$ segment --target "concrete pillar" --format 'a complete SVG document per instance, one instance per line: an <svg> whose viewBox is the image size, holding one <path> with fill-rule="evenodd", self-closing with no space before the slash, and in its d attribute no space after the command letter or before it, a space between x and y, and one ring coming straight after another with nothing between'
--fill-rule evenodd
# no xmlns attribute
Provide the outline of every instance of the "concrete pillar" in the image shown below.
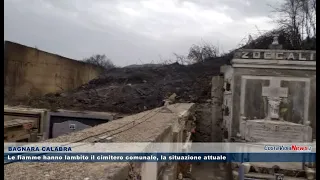
<svg viewBox="0 0 320 180"><path fill-rule="evenodd" d="M211 140L212 142L216 142L221 140L220 137L222 133L219 124L222 123L223 118L222 113L223 95L224 77L222 76L214 76L212 79L212 88L211 92L212 106L212 110L211 129Z"/></svg>
<svg viewBox="0 0 320 180"><path fill-rule="evenodd" d="M38 135L37 130L32 130L30 133L29 143L30 142L37 142L38 140Z"/></svg>
<svg viewBox="0 0 320 180"><path fill-rule="evenodd" d="M142 164L141 173L141 180L156 180L158 179L157 174L158 176L158 167L157 162L146 162Z"/></svg>
<svg viewBox="0 0 320 180"><path fill-rule="evenodd" d="M173 168L167 168L164 173L162 179L163 180L176 180L175 176L175 172Z"/></svg>

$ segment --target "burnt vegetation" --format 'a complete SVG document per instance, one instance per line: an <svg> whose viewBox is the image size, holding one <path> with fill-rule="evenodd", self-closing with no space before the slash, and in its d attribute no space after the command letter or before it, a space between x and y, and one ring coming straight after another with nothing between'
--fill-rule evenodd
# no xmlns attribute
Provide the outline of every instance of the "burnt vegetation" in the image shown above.
<svg viewBox="0 0 320 180"><path fill-rule="evenodd" d="M111 69L115 67L115 66L112 61L108 58L107 57L106 55L102 54L103 55L97 54L95 54L88 58L85 58L83 61L88 63L91 64L101 67L105 69Z"/></svg>

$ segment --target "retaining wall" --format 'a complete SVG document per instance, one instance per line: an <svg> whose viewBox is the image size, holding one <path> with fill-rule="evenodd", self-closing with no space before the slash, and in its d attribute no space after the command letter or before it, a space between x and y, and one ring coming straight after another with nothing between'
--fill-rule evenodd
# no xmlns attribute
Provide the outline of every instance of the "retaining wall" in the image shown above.
<svg viewBox="0 0 320 180"><path fill-rule="evenodd" d="M22 98L34 95L41 95L58 92L64 90L70 90L78 87L97 77L102 72L102 68L86 63L67 58L61 56L36 49L12 42L7 41L5 42L4 65L4 82L5 98L6 100L14 98Z"/></svg>

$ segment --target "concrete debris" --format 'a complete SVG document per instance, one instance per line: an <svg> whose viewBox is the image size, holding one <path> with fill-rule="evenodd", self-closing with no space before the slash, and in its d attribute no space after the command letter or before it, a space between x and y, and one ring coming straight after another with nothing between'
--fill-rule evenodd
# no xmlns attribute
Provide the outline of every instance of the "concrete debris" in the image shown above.
<svg viewBox="0 0 320 180"><path fill-rule="evenodd" d="M176 97L177 97L176 93L174 93L170 96L169 97L168 99L173 102L174 102Z"/></svg>

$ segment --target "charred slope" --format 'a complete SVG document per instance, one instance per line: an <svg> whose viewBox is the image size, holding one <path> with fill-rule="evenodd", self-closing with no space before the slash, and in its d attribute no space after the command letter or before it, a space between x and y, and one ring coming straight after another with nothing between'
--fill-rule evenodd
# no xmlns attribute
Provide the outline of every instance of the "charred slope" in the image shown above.
<svg viewBox="0 0 320 180"><path fill-rule="evenodd" d="M201 102L210 98L211 82L212 76L219 74L220 66L231 60L227 57L222 57L220 58L210 59L204 62L186 66L177 63L155 67L116 68L108 71L99 77L73 91L59 94L50 94L40 97L34 97L22 102L25 105L40 108L56 109L61 108L79 110L106 111L125 113L135 113L161 106L163 105L163 100L172 94L177 93L177 102ZM11 104L16 106L16 103Z"/></svg>

